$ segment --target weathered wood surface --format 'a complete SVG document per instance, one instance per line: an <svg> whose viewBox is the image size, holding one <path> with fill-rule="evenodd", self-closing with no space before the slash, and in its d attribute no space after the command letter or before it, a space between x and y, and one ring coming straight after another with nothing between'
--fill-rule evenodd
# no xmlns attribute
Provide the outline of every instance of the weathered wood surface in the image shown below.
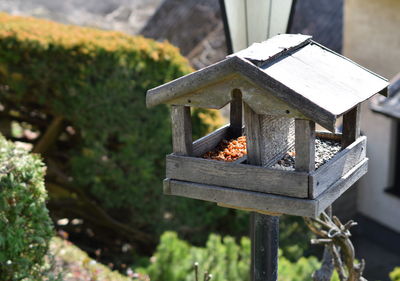
<svg viewBox="0 0 400 281"><path fill-rule="evenodd" d="M360 162L344 175L332 186L326 190L315 199L318 202L317 215L329 206L338 198L349 188L356 183L357 180L367 173L368 167L368 158L366 158Z"/></svg>
<svg viewBox="0 0 400 281"><path fill-rule="evenodd" d="M252 108L256 113L261 114L280 116L301 118L305 118L304 114L286 102L276 97L271 93L260 87L246 80L244 76L236 73L225 77L219 81L205 86L185 95L170 100L166 103L206 108L219 109L223 107L234 100L232 92L238 91L245 93L242 97L243 102L250 104Z"/></svg>
<svg viewBox="0 0 400 281"><path fill-rule="evenodd" d="M182 155L192 155L193 150L192 145L192 128L190 111L190 107L188 107L177 105L173 105L171 108L172 130L172 136L173 150L175 154Z"/></svg>
<svg viewBox="0 0 400 281"><path fill-rule="evenodd" d="M167 155L166 177L173 179L206 184L229 187L246 190L250 190L267 193L285 195L300 198L308 198L308 174L296 172L269 169L264 167L245 164L237 164L218 161L199 158L171 155Z"/></svg>
<svg viewBox="0 0 400 281"><path fill-rule="evenodd" d="M340 133L335 133L323 131L316 131L316 137L318 137L324 139L337 141L341 142L342 138L342 134Z"/></svg>
<svg viewBox="0 0 400 281"><path fill-rule="evenodd" d="M345 148L356 140L360 135L360 117L361 109L360 105L358 105L352 109L348 112L343 115L343 131L342 135L343 135L341 144L343 149L344 148Z"/></svg>
<svg viewBox="0 0 400 281"><path fill-rule="evenodd" d="M262 165L262 145L261 124L261 120L260 115L256 114L250 106L246 103L244 103L244 113L245 129L246 135L247 149L248 163L252 165Z"/></svg>
<svg viewBox="0 0 400 281"><path fill-rule="evenodd" d="M261 62L276 58L283 53L299 48L309 43L312 37L308 35L295 34L280 34L260 43L253 43L252 45L245 49L228 56L229 57L235 56L250 60L250 61Z"/></svg>
<svg viewBox="0 0 400 281"><path fill-rule="evenodd" d="M211 133L197 140L193 143L193 156L200 156L209 151L210 151L216 147L222 139L226 138L229 134L230 128L229 130L230 125L228 124Z"/></svg>
<svg viewBox="0 0 400 281"><path fill-rule="evenodd" d="M287 86L310 101L333 114L337 116L342 115L350 109L388 86L387 80L370 72L351 61L318 44L312 43L304 47L295 51L286 53L279 61L272 61L263 66L265 73Z"/></svg>
<svg viewBox="0 0 400 281"><path fill-rule="evenodd" d="M278 261L279 239L279 216L267 215L252 211L250 221L251 252L251 281L278 281Z"/></svg>
<svg viewBox="0 0 400 281"><path fill-rule="evenodd" d="M235 138L240 136L242 135L243 123L242 121L243 117L243 113L242 115L243 108L242 93L240 89L233 89L231 95L232 95L232 99L230 105L230 132L231 136Z"/></svg>
<svg viewBox="0 0 400 281"><path fill-rule="evenodd" d="M218 186L201 184L183 181L167 179L164 180L164 193L168 195L173 195L214 202L246 209L246 208L268 212L310 217L316 217L337 199L361 177L367 172L368 166L368 159L366 158L344 175L327 190L314 199L304 199L244 190Z"/></svg>
<svg viewBox="0 0 400 281"><path fill-rule="evenodd" d="M363 137L359 137L356 141L346 148L338 153L331 159L314 172L310 174L310 198L315 198L317 197L346 174L358 164L366 158L366 138L364 135Z"/></svg>
<svg viewBox="0 0 400 281"><path fill-rule="evenodd" d="M233 56L203 69L180 78L148 91L146 100L147 106L153 106L162 103L169 103L173 101L177 104L188 104L187 96L192 95L192 99L196 98L195 92L220 84L221 91L216 90L208 95L211 100L216 99L220 104L216 105L211 104L212 108L220 107L223 101L229 102L231 98L228 92L239 86L233 88L225 87L224 81L230 81L228 85L237 79L246 80L256 88L262 89L258 92L259 99L246 97L247 93L243 91L243 98L257 113L257 101L261 100L263 95L271 95L303 115L303 118L309 119L334 132L336 119L356 105L377 93L383 93L388 85L387 80L369 71L349 60L316 43L312 42L303 47L292 51L286 50L280 58L267 60L260 68L246 59L237 56ZM221 92L224 99L219 100ZM268 102L264 104L268 108Z"/></svg>
<svg viewBox="0 0 400 281"><path fill-rule="evenodd" d="M262 158L262 166L266 166L268 167L273 165L279 160L294 146L295 140L295 123L293 118L270 116L272 115L260 115L261 127L261 136L262 140L261 144Z"/></svg>
<svg viewBox="0 0 400 281"><path fill-rule="evenodd" d="M297 171L312 172L315 168L315 123L312 121L299 119L295 119L295 150L296 154L295 161L295 167Z"/></svg>
<svg viewBox="0 0 400 281"><path fill-rule="evenodd" d="M244 112L245 128L247 143L248 160L249 164L256 165L269 166L275 164L288 150L294 143L294 120L289 118L261 115L257 114L248 104L244 103Z"/></svg>
<svg viewBox="0 0 400 281"><path fill-rule="evenodd" d="M316 217L317 203L315 200L295 198L290 197L243 190L224 187L194 183L167 179L164 182L164 193L170 195L174 195L186 197L234 206L242 208L248 208L270 212L303 216L307 216Z"/></svg>
<svg viewBox="0 0 400 281"><path fill-rule="evenodd" d="M173 101L174 104L186 105L195 103L194 94L191 98L191 103L188 102L188 95L195 93L197 91L202 91L206 93L205 89L225 81L233 81L237 79L245 79L257 89L256 96L252 92L252 97L247 97L247 93L243 91L243 99L251 105L253 109L263 108L258 104L260 101L268 108L268 99L263 98L263 95L274 96L272 97L278 101L285 103L293 109L290 111L298 111L303 115L298 118L307 118L315 122L334 132L336 119L338 117L299 94L277 80L264 73L264 71L245 59L234 56L226 59L196 72L187 75L152 89L147 92L146 101L147 106L151 107L161 103L169 103ZM220 104L208 107L219 108L231 99L218 96L227 94L227 90L234 90L232 88L220 86L220 90L214 90L214 94L210 95L209 99L214 99ZM238 88L238 85L234 84L234 88Z"/></svg>

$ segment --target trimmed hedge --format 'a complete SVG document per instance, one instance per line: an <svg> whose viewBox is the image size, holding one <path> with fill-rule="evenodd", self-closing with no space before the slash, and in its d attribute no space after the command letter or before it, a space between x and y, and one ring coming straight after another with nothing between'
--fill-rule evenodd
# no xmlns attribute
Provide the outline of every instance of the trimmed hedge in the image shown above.
<svg viewBox="0 0 400 281"><path fill-rule="evenodd" d="M96 235L89 240L99 239L104 244L112 244L117 240L128 241L138 253L151 253L157 243L159 234L167 228L174 228L193 241L204 241L206 237L199 228L210 231L219 230L226 231L247 230L235 218L235 212L198 201L162 196L162 181L164 177L164 156L171 151L171 132L168 106L161 106L151 109L145 108L145 96L146 90L188 73L192 70L186 60L179 53L178 49L167 43L161 43L138 36L134 37L122 33L65 25L39 19L18 17L0 13L0 103L4 108L0 113L0 117L19 128L20 134L13 133L9 136L21 141L33 143L33 152L43 153L48 169L46 183L50 197L49 207L55 217L83 218L86 224ZM198 137L213 129L216 123L220 123L220 116L212 110L193 110L194 136Z"/></svg>
<svg viewBox="0 0 400 281"><path fill-rule="evenodd" d="M19 280L29 277L23 280L42 280L40 278L45 255L47 251L49 242L53 233L52 224L45 203L47 197L47 193L44 186L44 179L45 167L38 155L30 155L24 150L16 148L14 144L8 142L0 135L0 280Z"/></svg>

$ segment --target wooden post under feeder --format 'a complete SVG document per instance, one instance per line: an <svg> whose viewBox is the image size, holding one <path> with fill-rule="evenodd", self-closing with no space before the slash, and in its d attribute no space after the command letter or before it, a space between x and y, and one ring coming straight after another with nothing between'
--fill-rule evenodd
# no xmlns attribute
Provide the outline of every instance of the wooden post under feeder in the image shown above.
<svg viewBox="0 0 400 281"><path fill-rule="evenodd" d="M221 206L251 211L252 264L251 271L253 281L277 280L277 262L279 213L316 218L363 175L367 172L368 160L366 156L366 137L359 135L359 104L376 93L385 94L388 86L387 80L354 63L348 59L311 40L310 36L285 34L276 36L264 42L253 45L210 66L148 91L146 101L148 107L163 103L172 105L171 109L174 152L167 157L164 194L180 196L214 202ZM231 108L229 124L192 143L190 106L219 109L229 103ZM233 162L224 162L202 158L204 154L216 148L222 140L240 136L243 132L243 118L247 145L247 155ZM321 140L325 138L341 141L342 150L322 164L316 164L316 136ZM276 165L293 149L295 153L294 167L280 168ZM336 133L335 122L343 115L343 134ZM316 123L331 132L315 132Z"/></svg>

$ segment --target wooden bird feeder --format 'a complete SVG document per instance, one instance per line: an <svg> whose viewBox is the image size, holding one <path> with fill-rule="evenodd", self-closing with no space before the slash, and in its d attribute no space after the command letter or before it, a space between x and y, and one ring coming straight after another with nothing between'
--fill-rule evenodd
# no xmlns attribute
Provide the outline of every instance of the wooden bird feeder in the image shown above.
<svg viewBox="0 0 400 281"><path fill-rule="evenodd" d="M276 36L264 42L255 44L210 66L150 90L147 94L147 107L165 103L171 105L173 140L173 153L167 156L166 178L164 182L164 193L215 202L223 206L250 210L260 212L316 217L362 176L367 172L366 137L359 135L360 103L378 93L386 95L388 82L383 78L313 41L310 36L285 34ZM219 109L230 103L230 124L192 143L190 107ZM233 162L224 162L200 158L203 154L215 148L221 140L244 135L247 139L247 156ZM316 136L340 140L342 151L315 170L315 142ZM291 149L295 150L295 171L275 169L271 167ZM343 115L343 134L336 134L335 125ZM331 132L322 134L315 131L316 123Z"/></svg>

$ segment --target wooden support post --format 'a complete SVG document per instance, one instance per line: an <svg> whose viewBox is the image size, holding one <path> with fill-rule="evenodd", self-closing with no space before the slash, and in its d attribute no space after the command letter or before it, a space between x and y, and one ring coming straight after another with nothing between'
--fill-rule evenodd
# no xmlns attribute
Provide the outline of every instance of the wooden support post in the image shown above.
<svg viewBox="0 0 400 281"><path fill-rule="evenodd" d="M252 243L251 254L251 281L276 281L278 276L278 262L279 228L279 217L261 214L252 211L251 216L251 239Z"/></svg>
<svg viewBox="0 0 400 281"><path fill-rule="evenodd" d="M232 100L230 104L230 128L229 133L232 138L234 138L238 137L242 135L242 126L243 128L242 121L242 94L240 90L235 88L232 92Z"/></svg>
<svg viewBox="0 0 400 281"><path fill-rule="evenodd" d="M295 167L297 171L309 172L315 170L315 123L312 121L300 119L295 119L295 154L296 152L295 161Z"/></svg>
<svg viewBox="0 0 400 281"><path fill-rule="evenodd" d="M361 109L360 104L355 107L343 115L343 122L342 143L342 149L346 148L349 145L355 141L360 135L360 113Z"/></svg>
<svg viewBox="0 0 400 281"><path fill-rule="evenodd" d="M261 120L260 115L256 114L245 102L244 105L244 110L245 128L247 144L247 150L248 162L249 164L261 166L262 164L262 145L261 124Z"/></svg>
<svg viewBox="0 0 400 281"><path fill-rule="evenodd" d="M192 155L193 151L192 138L192 128L190 111L190 107L183 106L177 105L171 105L172 132L173 152L178 155Z"/></svg>
<svg viewBox="0 0 400 281"><path fill-rule="evenodd" d="M252 244L251 259L251 281L277 281L278 261L279 231L279 217L262 214L256 212L252 212L251 215L250 231ZM262 165L263 153L261 127L261 116L257 114L246 104L244 104L244 116L246 127L248 162L253 165Z"/></svg>

